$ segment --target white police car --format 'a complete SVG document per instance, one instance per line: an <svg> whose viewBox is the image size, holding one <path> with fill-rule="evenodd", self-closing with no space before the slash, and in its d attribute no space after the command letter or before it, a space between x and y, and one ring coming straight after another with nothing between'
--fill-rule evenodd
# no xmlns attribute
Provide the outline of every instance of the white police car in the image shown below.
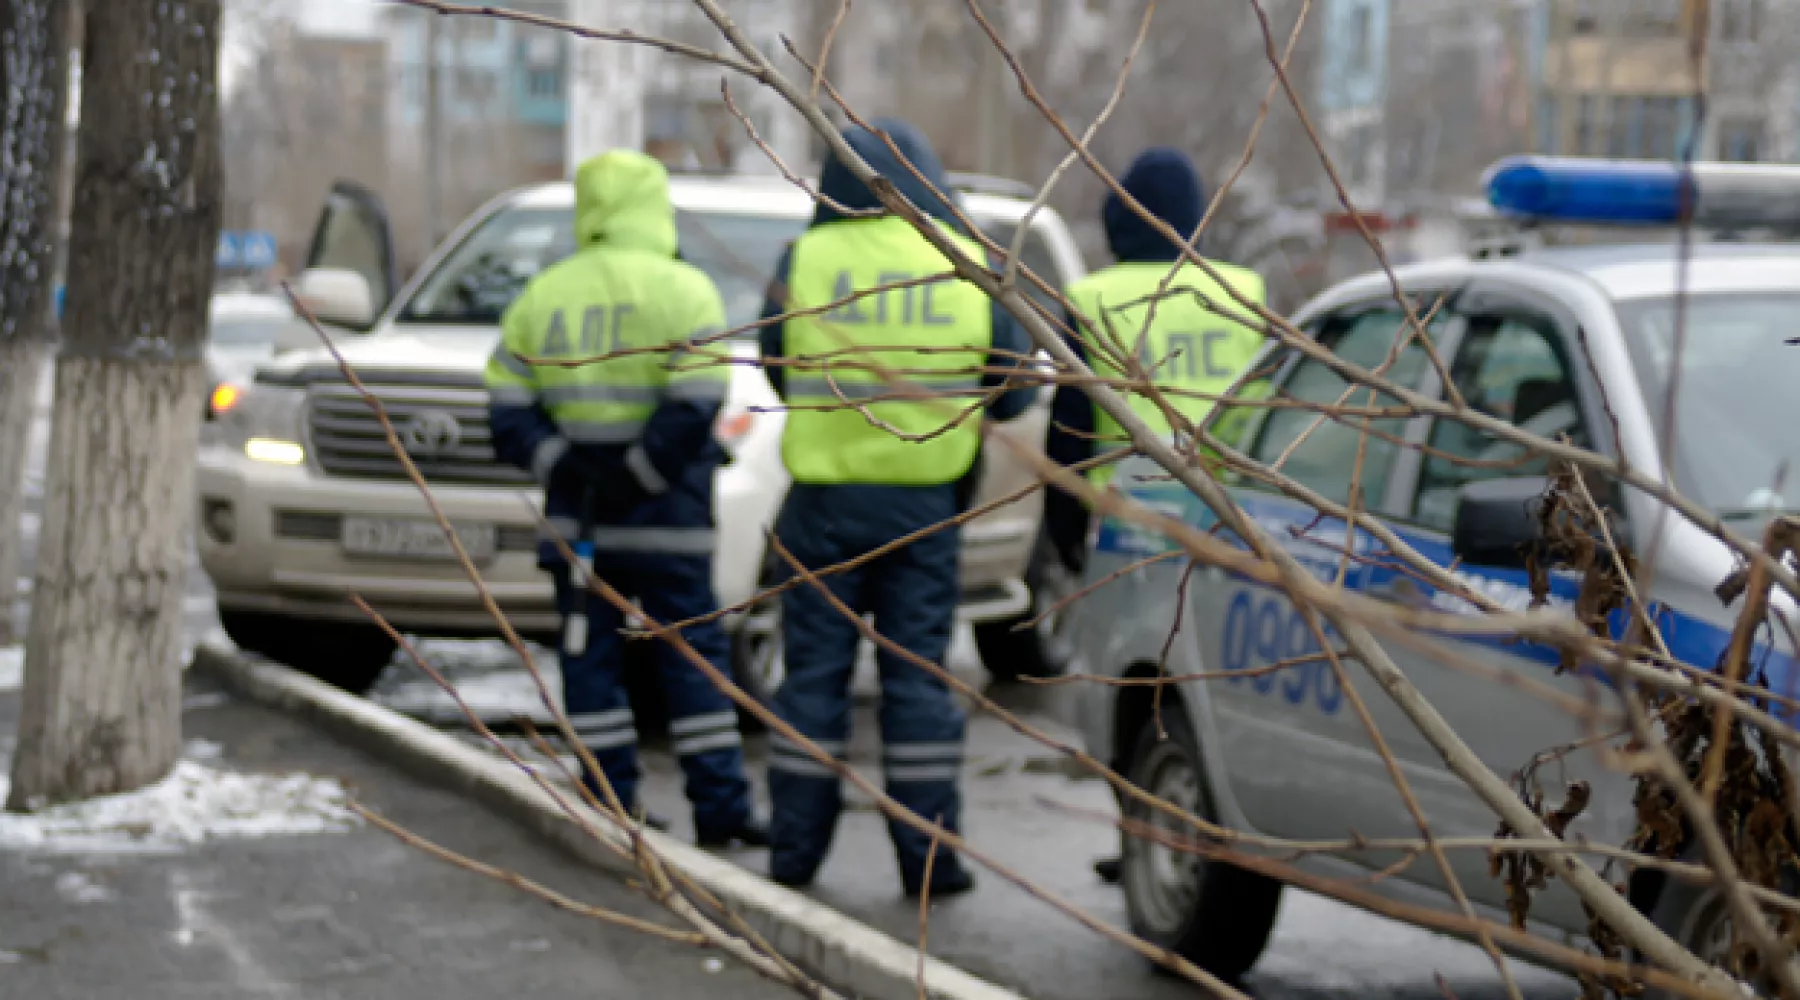
<svg viewBox="0 0 1800 1000"><path fill-rule="evenodd" d="M1484 412L1663 474L1659 432L1678 370L1670 475L1675 486L1744 536L1757 539L1767 518L1800 505L1800 245L1703 242L1682 271L1674 244L1547 249L1507 258L1441 261L1400 270L1405 289L1437 307L1428 327L1464 398ZM1159 740L1150 687L1091 686L1079 709L1089 748L1141 786L1235 829L1288 838L1415 837L1418 832L1328 663L1314 661L1270 672L1256 669L1318 649L1288 600L1269 588L1204 566L1181 588L1185 563L1173 559L1135 570L1101 589L1072 612L1078 671L1154 677L1172 626L1181 623L1166 664L1171 674L1248 673L1165 688ZM1513 464L1521 449L1453 422L1422 417L1373 420L1373 428L1435 454L1370 436L1360 453L1358 425L1325 421L1302 409L1258 409L1237 446L1325 496L1344 502L1359 467L1362 503L1416 549L1507 607L1527 606L1526 574L1510 541L1524 541L1523 499L1543 491L1544 461ZM1282 887L1263 878L1126 837L1121 874L1134 930L1227 977L1249 969L1265 945ZM1740 605L1723 606L1712 590L1735 565L1726 545L1632 489L1600 498L1618 511L1632 547L1644 552L1661 524L1661 552L1650 594L1672 653L1699 668L1716 665ZM1490 200L1505 213L1584 223L1670 224L1677 218L1684 180L1673 166L1531 158L1505 161L1489 173ZM1388 652L1497 775L1514 776L1541 752L1599 735L1523 690L1454 669L1393 643ZM1440 836L1491 836L1497 821L1354 663L1346 665ZM1383 274L1336 286L1297 314L1296 324L1348 361L1370 369L1387 359L1403 322ZM1696 221L1708 228L1799 217L1800 173L1783 168L1706 167L1695 170ZM1336 578L1346 529L1274 491L1238 482L1233 498L1306 566ZM1594 800L1572 831L1599 843L1622 845L1634 828L1631 787L1586 748L1536 771L1552 804L1575 776L1592 782ZM1669 933L1715 960L1730 942L1719 901L1706 889L1642 878L1632 895ZM1385 600L1454 610L1461 602L1380 561L1377 540L1360 534L1343 585ZM1087 576L1095 581L1170 545L1164 538L1111 517L1097 521ZM1554 652L1517 643L1469 641L1467 655L1587 698L1593 680L1554 672ZM1117 482L1140 500L1208 529L1215 519L1200 501L1139 457L1121 469ZM1280 393L1317 403L1337 402L1347 383L1321 363L1276 350L1259 361ZM1751 659L1757 679L1784 694L1800 682L1789 632L1772 622ZM1506 897L1482 850L1452 851L1458 878L1479 905L1499 913ZM1556 882L1531 907L1540 929L1582 935L1588 922L1574 896ZM1421 858L1374 889L1446 907L1440 870ZM1428 395L1442 393L1438 372L1416 344L1397 355L1388 377ZM1356 877L1395 862L1397 854L1362 853L1303 862L1321 874ZM1800 626L1793 599L1778 593L1774 611ZM1554 581L1552 602L1569 602L1577 582ZM1677 282L1685 282L1685 334L1679 316ZM1134 819L1167 824L1128 805Z"/></svg>

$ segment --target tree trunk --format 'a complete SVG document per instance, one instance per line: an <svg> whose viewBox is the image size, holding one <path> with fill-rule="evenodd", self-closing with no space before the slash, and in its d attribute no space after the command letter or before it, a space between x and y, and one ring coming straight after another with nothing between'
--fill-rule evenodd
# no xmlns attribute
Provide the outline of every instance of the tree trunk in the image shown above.
<svg viewBox="0 0 1800 1000"><path fill-rule="evenodd" d="M30 431L42 364L46 363L55 323L52 313L56 250L66 206L60 196L66 161L68 88L77 0L0 0L0 221L0 646L15 643L15 610L20 564L22 506Z"/></svg>
<svg viewBox="0 0 1800 1000"><path fill-rule="evenodd" d="M59 353L45 507L26 648L25 686L9 809L137 788L166 774L180 749L180 647L194 459L206 385L203 357L220 209L216 72L220 0L109 0L91 5L86 23L82 115L63 345Z"/></svg>
<svg viewBox="0 0 1800 1000"><path fill-rule="evenodd" d="M0 340L0 646L13 645L19 638L16 609L23 546L22 529L30 438L42 370L50 356L50 344L37 336Z"/></svg>

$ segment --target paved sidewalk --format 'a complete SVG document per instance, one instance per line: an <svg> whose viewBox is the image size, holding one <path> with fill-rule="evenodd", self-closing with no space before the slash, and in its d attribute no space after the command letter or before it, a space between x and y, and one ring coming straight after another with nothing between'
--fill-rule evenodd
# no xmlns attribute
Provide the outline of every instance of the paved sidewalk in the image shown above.
<svg viewBox="0 0 1800 1000"><path fill-rule="evenodd" d="M491 1000L496 997L703 998L726 996L756 999L791 995L726 959L558 911L516 890L439 862L369 826L341 832L216 841L168 853L59 854L37 849L0 849L0 994L48 1000L205 1000L229 998ZM359 800L432 840L486 862L511 869L589 903L653 918L660 912L611 878L577 863L461 797L426 787L283 716L197 688L191 678L185 734L223 748L207 765L234 772L301 772L340 779ZM11 746L17 711L16 693L0 693L0 759Z"/></svg>

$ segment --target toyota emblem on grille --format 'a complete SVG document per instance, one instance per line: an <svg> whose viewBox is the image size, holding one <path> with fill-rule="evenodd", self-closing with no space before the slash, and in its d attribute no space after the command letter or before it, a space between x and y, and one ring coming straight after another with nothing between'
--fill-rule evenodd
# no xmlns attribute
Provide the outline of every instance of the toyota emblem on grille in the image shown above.
<svg viewBox="0 0 1800 1000"><path fill-rule="evenodd" d="M417 414L404 424L399 435L408 453L423 458L432 458L444 456L455 451L461 443L462 429L459 421L453 414L440 410L426 410Z"/></svg>

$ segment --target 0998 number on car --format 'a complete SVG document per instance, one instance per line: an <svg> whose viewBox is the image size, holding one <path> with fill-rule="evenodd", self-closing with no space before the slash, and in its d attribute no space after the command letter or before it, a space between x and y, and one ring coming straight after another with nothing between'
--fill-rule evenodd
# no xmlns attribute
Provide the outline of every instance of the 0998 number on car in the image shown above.
<svg viewBox="0 0 1800 1000"><path fill-rule="evenodd" d="M1297 708L1310 703L1326 715L1334 715L1342 708L1343 690L1329 660L1318 656L1323 650L1305 619L1291 603L1269 592L1245 589L1236 591L1227 610L1221 645L1221 669L1231 675L1262 670L1249 676L1231 676L1228 681L1235 686L1247 683L1258 695L1278 696ZM1271 665L1310 657L1320 657L1277 669L1268 669ZM1329 623L1319 623L1328 638L1332 633Z"/></svg>

